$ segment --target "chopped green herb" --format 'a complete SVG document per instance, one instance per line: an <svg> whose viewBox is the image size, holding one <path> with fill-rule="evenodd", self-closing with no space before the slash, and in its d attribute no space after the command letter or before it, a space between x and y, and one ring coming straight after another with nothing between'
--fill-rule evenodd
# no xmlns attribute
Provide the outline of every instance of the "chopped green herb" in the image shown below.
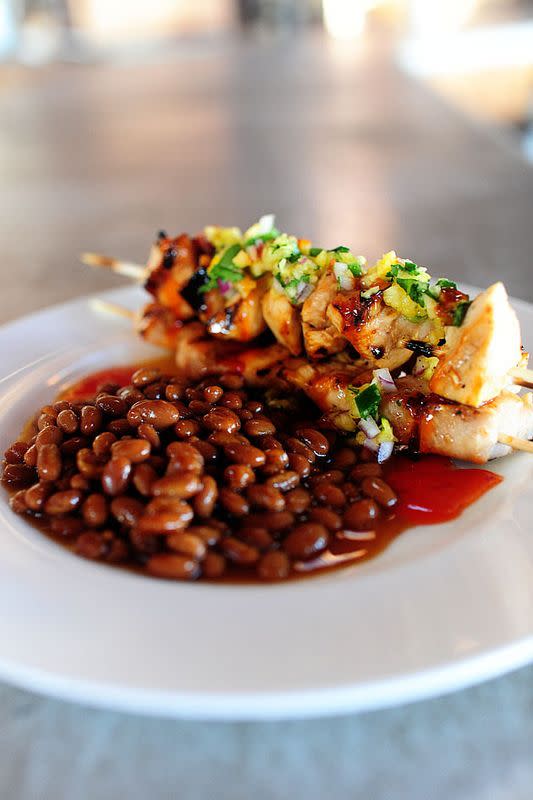
<svg viewBox="0 0 533 800"><path fill-rule="evenodd" d="M225 250L219 261L213 267L208 273L209 279L207 283L199 289L199 293L205 293L217 287L219 280L235 283L241 280L243 276L242 270L233 263L233 259L242 249L239 244L235 244Z"/></svg>
<svg viewBox="0 0 533 800"><path fill-rule="evenodd" d="M462 301L457 304L454 312L453 321L453 325L458 327L462 325L466 314L471 304L471 301Z"/></svg>
<svg viewBox="0 0 533 800"><path fill-rule="evenodd" d="M297 262L301 255L302 254L298 251L288 256L287 259L288 262L293 263Z"/></svg>
<svg viewBox="0 0 533 800"><path fill-rule="evenodd" d="M347 267L353 275L357 277L363 275L362 270L360 264L356 262L352 263L346 264Z"/></svg>
<svg viewBox="0 0 533 800"><path fill-rule="evenodd" d="M322 252L323 252L323 248L316 247L312 247L309 251L309 255L312 257L316 257L317 256Z"/></svg>
<svg viewBox="0 0 533 800"><path fill-rule="evenodd" d="M267 242L272 240L279 236L280 232L275 228L264 234L252 237L246 240L243 247L247 247L254 244L259 241Z"/></svg>
<svg viewBox="0 0 533 800"><path fill-rule="evenodd" d="M370 417L377 417L381 395L379 388L374 382L362 389L352 386L348 387L355 397L355 402L360 416L364 419Z"/></svg>
<svg viewBox="0 0 533 800"><path fill-rule="evenodd" d="M337 247L332 249L331 252L340 253L345 253L349 252L349 248L345 246L339 246Z"/></svg>
<svg viewBox="0 0 533 800"><path fill-rule="evenodd" d="M427 292L428 284L415 279L397 277L396 280L397 284L404 290L413 301L422 307L425 307L425 301L424 296Z"/></svg>
<svg viewBox="0 0 533 800"><path fill-rule="evenodd" d="M436 281L436 285L442 288L448 288L457 289L457 284L454 282L445 278L440 278Z"/></svg>

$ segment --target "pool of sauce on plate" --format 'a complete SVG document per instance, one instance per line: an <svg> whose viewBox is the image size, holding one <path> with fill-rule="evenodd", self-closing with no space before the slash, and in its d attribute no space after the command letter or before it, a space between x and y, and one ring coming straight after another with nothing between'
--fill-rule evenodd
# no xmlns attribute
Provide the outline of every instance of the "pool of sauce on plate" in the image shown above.
<svg viewBox="0 0 533 800"><path fill-rule="evenodd" d="M290 576L290 580L366 561L378 555L401 533L418 525L437 524L456 519L463 511L502 481L502 477L484 468L460 468L449 458L434 455L410 456L399 455L391 457L384 467L384 478L397 494L398 502L392 510L385 513L373 531L345 531L338 533L328 550L307 562L300 562L301 569ZM141 366L154 366L167 373L174 371L172 362L167 359L132 365L112 367L91 373L65 389L58 398L76 401L93 398L98 388L107 383L124 386L130 382L133 372ZM259 579L246 576L241 569L230 566L222 578L208 581L212 583L260 583ZM27 520L50 538L68 549L72 549L68 542L52 534L37 517ZM146 575L142 568L131 564L125 565L117 564L112 566ZM34 432L32 419L25 428L25 438L30 439Z"/></svg>

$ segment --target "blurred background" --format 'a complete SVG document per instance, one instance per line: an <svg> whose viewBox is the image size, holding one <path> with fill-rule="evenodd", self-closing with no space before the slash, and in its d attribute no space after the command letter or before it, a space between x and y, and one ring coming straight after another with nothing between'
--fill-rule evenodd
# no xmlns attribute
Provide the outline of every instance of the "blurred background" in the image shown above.
<svg viewBox="0 0 533 800"><path fill-rule="evenodd" d="M157 229L194 231L211 222L246 226L263 212L276 211L279 227L326 242L344 241L373 259L392 247L442 272L482 285L505 272L512 292L533 300L530 280L533 138L533 0L71 0L0 0L0 241L5 279L0 311L3 319L114 282L76 267L78 252L91 248L142 261Z"/></svg>

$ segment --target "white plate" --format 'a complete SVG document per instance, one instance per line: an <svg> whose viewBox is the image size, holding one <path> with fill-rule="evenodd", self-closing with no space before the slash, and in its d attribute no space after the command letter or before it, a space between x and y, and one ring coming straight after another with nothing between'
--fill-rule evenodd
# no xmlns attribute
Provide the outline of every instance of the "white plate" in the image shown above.
<svg viewBox="0 0 533 800"><path fill-rule="evenodd" d="M193 718L246 719L298 717L382 707L442 693L494 676L533 660L533 458L519 453L494 467L505 476L504 482L452 523L413 529L400 536L384 554L367 563L302 582L263 586L216 586L162 582L81 560L53 543L9 511L4 491L0 501L0 678L37 691L90 704L147 713ZM29 415L55 395L64 382L107 365L132 362L155 352L136 340L125 322L95 314L85 298L33 315L0 329L0 349L4 379L0 386L0 446L3 450L14 438ZM110 299L134 308L143 298L137 289L107 293ZM516 302L524 331L533 331L533 307Z"/></svg>

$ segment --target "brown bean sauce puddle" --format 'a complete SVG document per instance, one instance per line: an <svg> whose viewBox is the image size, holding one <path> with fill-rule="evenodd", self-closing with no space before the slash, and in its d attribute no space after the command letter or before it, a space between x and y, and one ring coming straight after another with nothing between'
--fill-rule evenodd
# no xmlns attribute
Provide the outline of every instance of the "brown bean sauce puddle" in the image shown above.
<svg viewBox="0 0 533 800"><path fill-rule="evenodd" d="M385 509L372 530L342 530L332 537L329 549L311 557L294 562L290 579L297 578L369 560L379 554L404 530L422 524L436 524L457 518L464 510L501 481L501 477L485 469L474 468L458 469L450 459L434 456L409 457L405 456L393 456L384 467L383 478L398 496L398 503L391 509ZM90 374L67 389L59 399L76 402L93 399L99 387L107 383L122 386L129 384L133 373L140 365L113 367ZM209 578L210 582L237 583L256 583L260 580L249 570L229 564L223 576L215 579ZM73 551L73 546L65 539L53 534L43 520L36 516L26 518L50 538ZM113 565L133 571L146 573L142 566L129 563ZM171 372L171 364L159 361L141 366L155 366L162 371ZM27 442L35 432L33 419L25 429L23 437ZM359 459L359 464L367 457L364 453Z"/></svg>

